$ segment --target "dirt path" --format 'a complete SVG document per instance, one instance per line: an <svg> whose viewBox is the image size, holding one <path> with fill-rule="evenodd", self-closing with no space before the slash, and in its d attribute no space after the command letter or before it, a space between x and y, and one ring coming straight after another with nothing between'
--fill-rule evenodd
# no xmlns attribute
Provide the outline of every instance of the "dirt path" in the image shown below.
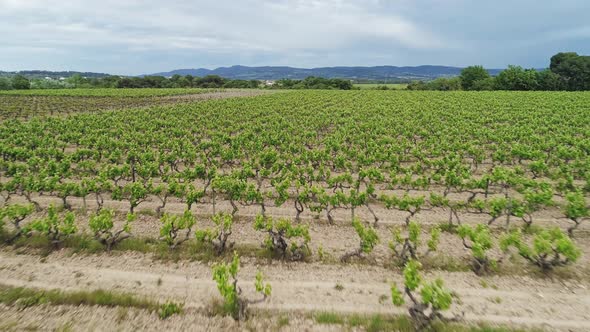
<svg viewBox="0 0 590 332"><path fill-rule="evenodd" d="M105 289L130 292L164 300L171 299L184 302L187 309L203 308L219 295L211 277L210 267L198 262L167 263L155 262L149 257L141 254L78 256L68 256L63 252L55 253L43 259L37 256L18 255L7 249L0 251L0 284L48 289L78 290ZM425 277L430 278L442 277L449 288L455 291L460 299L451 314L464 315L466 321L481 321L500 324L533 326L566 331L590 331L590 292L586 284L533 279L528 277L492 277L480 278L470 273L457 273L439 272ZM343 313L402 313L402 310L394 308L389 299L380 302L380 297L388 295L391 282L401 283L400 275L382 268L356 265L331 265L277 262L272 265L260 267L273 288L272 298L267 302L256 307L286 312L305 311L333 311ZM252 292L252 285L257 268L253 262L243 260L240 275L240 283L247 297L256 297ZM334 288L338 284L342 286L341 291Z"/></svg>

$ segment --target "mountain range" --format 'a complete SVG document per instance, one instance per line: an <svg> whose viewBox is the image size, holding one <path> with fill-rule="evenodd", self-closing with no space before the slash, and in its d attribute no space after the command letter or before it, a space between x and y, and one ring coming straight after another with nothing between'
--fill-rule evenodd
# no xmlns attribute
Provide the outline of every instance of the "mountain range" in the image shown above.
<svg viewBox="0 0 590 332"><path fill-rule="evenodd" d="M432 79L440 77L458 76L463 68L457 67L429 65L423 65L421 66L407 66L403 67L391 66L357 67L323 67L307 69L283 66L269 66L255 67L241 66L221 67L214 69L181 69L164 72L154 73L148 75L153 75L169 77L177 74L182 76L189 75L200 77L211 75L216 75L230 79L241 79L274 80L287 78L290 79L303 79L309 76L314 76L328 78L338 78L360 80L391 80ZM489 69L490 75L497 75L502 69Z"/></svg>
<svg viewBox="0 0 590 332"><path fill-rule="evenodd" d="M24 76L30 79L39 78L44 78L48 77L53 79L66 78L70 77L76 74L89 78L100 78L110 76L109 74L101 73L88 72L66 71L57 71L35 70L27 70L23 71L18 71L12 72L0 71L0 77L15 76L13 75L19 74Z"/></svg>
<svg viewBox="0 0 590 332"><path fill-rule="evenodd" d="M166 72L138 75L138 77L151 76L161 76L170 77L174 75L191 75L197 77L203 77L209 75L217 75L228 79L261 80L296 79L303 79L310 76L349 79L359 81L394 81L429 80L441 77L447 77L458 76L463 68L459 67L429 65L396 67L398 66L380 66L368 67L356 66L350 67L342 66L334 67L300 68L284 66L269 66L253 67L236 65L229 67L221 67L214 69L179 69ZM21 74L29 78L39 78L50 77L56 79L62 77L66 78L76 74L89 78L110 76L108 74L102 73L67 71L59 71L29 70L16 72L0 72L0 77ZM496 75L503 69L488 69L491 75Z"/></svg>

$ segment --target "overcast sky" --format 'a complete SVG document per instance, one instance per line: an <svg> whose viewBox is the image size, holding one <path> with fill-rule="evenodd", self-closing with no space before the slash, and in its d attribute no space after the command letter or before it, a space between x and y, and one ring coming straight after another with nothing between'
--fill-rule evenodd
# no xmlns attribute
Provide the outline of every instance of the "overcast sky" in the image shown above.
<svg viewBox="0 0 590 332"><path fill-rule="evenodd" d="M89 71L119 74L141 74L183 68L211 68L234 65L284 65L301 67L394 65L398 66L429 64L460 66L480 64L490 68L501 68L511 63L528 67L547 67L550 56L559 51L575 51L582 54L590 54L590 0L584 0L388 0L218 0L212 1L190 0L60 0L0 0L0 70L40 69Z"/></svg>

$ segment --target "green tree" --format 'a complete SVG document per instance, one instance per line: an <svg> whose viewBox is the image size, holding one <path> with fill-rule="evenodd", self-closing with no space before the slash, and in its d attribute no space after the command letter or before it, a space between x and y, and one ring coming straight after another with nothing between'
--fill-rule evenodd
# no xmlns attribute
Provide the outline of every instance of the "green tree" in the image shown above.
<svg viewBox="0 0 590 332"><path fill-rule="evenodd" d="M82 87L88 84L87 79L86 79L79 74L74 74L65 80L66 82L67 83L72 85L73 87L78 88Z"/></svg>
<svg viewBox="0 0 590 332"><path fill-rule="evenodd" d="M536 70L532 69L525 69L519 66L514 66L510 65L507 69L502 71L495 79L495 88L499 90L526 91L537 90L539 87L538 76Z"/></svg>
<svg viewBox="0 0 590 332"><path fill-rule="evenodd" d="M19 90L25 90L30 89L30 81L24 76L19 74L14 76L11 81L12 85L13 88Z"/></svg>
<svg viewBox="0 0 590 332"><path fill-rule="evenodd" d="M470 66L463 69L461 72L460 76L462 88L465 90L475 90L477 80L478 81L485 80L491 77L488 72L483 66Z"/></svg>
<svg viewBox="0 0 590 332"><path fill-rule="evenodd" d="M544 70L537 73L538 89L544 91L557 91L563 89L563 85L560 76L550 70Z"/></svg>
<svg viewBox="0 0 590 332"><path fill-rule="evenodd" d="M562 83L567 90L575 91L586 90L590 90L590 56L580 56L576 53L572 52L566 53L559 53L551 57L550 70L561 77Z"/></svg>
<svg viewBox="0 0 590 332"><path fill-rule="evenodd" d="M473 85L472 90L477 91L490 91L495 90L495 78L493 77L489 77L484 79L475 81Z"/></svg>
<svg viewBox="0 0 590 332"><path fill-rule="evenodd" d="M0 77L0 90L9 90L13 89L12 85L11 80L5 77Z"/></svg>

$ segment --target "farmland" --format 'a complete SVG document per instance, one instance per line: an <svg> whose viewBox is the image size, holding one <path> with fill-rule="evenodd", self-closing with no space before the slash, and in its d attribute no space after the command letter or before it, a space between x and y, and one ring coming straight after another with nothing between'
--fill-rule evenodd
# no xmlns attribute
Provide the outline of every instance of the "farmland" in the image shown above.
<svg viewBox="0 0 590 332"><path fill-rule="evenodd" d="M95 90L0 94L0 182L3 205L1 216L0 285L45 290L120 290L157 301L183 303L184 313L163 320L138 301L130 308L132 315L122 315L112 306L100 306L99 317L83 306L77 319L63 294L49 297L62 306L28 306L18 309L0 294L0 322L34 325L44 329L61 328L58 311L78 329L90 329L101 322L115 329L182 329L199 324L213 328L236 328L242 312L230 312L238 321L213 312L227 266L236 253L240 258L240 284L246 297L265 299L251 305L246 323L254 330L286 329L290 330L393 329L477 330L484 325L504 332L510 328L585 331L590 330L590 281L588 200L590 189L590 93L541 92L292 91L267 94L186 89L164 90ZM461 322L426 326L424 314L440 311L446 319L458 318ZM407 279L420 271L419 285L412 288ZM252 288L259 271L265 275L263 282ZM440 277L444 284L426 284Z"/></svg>
<svg viewBox="0 0 590 332"><path fill-rule="evenodd" d="M356 88L360 88L361 90L370 89L382 89L385 87L390 90L403 90L407 88L407 84L399 83L386 83L382 84L376 83L358 83L353 85Z"/></svg>
<svg viewBox="0 0 590 332"><path fill-rule="evenodd" d="M127 89L95 88L82 89L81 87L76 89L42 89L20 90L10 90L0 91L0 95L38 96L67 96L90 97L149 97L166 96L189 95L208 93L219 91L223 91L223 89L207 89L185 88L155 89L157 88Z"/></svg>
<svg viewBox="0 0 590 332"><path fill-rule="evenodd" d="M16 90L0 91L0 119L12 119L16 118L23 119L34 117L61 115L108 110L139 108L160 105L170 105L186 103L202 100L260 95L268 91L241 90L235 89L231 90L215 89L60 89L54 90Z"/></svg>

